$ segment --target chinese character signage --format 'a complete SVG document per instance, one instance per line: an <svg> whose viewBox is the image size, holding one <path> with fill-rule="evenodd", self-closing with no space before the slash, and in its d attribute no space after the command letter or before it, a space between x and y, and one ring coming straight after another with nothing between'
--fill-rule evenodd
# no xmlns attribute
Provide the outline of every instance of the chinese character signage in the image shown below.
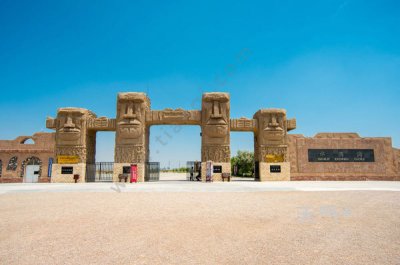
<svg viewBox="0 0 400 265"><path fill-rule="evenodd" d="M308 161L311 162L375 162L374 155L374 149L308 149Z"/></svg>
<svg viewBox="0 0 400 265"><path fill-rule="evenodd" d="M267 163L275 163L284 162L284 154L267 154L265 157Z"/></svg>
<svg viewBox="0 0 400 265"><path fill-rule="evenodd" d="M77 156L71 156L61 155L57 157L58 163L59 164L75 164L79 163L79 157Z"/></svg>

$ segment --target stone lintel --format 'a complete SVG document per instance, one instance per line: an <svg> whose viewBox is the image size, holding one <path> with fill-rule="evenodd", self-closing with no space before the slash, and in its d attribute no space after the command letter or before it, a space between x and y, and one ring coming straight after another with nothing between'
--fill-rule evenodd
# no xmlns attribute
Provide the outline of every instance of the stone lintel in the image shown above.
<svg viewBox="0 0 400 265"><path fill-rule="evenodd" d="M162 125L166 124L175 125L201 125L201 111L197 110L171 109L166 109L162 110L154 110L146 112L146 125Z"/></svg>
<svg viewBox="0 0 400 265"><path fill-rule="evenodd" d="M256 124L256 120L242 117L243 118L235 119L230 119L230 130L233 131L241 131L254 132L255 130Z"/></svg>
<svg viewBox="0 0 400 265"><path fill-rule="evenodd" d="M112 119L104 117L99 117L101 118L91 118L87 120L87 122L88 130L103 131L115 131L116 129L116 119Z"/></svg>

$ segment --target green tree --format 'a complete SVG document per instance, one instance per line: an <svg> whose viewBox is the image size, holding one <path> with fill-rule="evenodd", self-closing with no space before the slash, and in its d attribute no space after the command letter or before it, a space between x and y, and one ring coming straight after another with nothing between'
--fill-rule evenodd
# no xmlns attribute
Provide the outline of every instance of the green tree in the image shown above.
<svg viewBox="0 0 400 265"><path fill-rule="evenodd" d="M237 174L239 176L251 176L253 175L254 163L254 154L253 152L245 151L240 151L239 149L236 156L232 157L231 160L232 172L234 172L234 168L236 165L238 169Z"/></svg>

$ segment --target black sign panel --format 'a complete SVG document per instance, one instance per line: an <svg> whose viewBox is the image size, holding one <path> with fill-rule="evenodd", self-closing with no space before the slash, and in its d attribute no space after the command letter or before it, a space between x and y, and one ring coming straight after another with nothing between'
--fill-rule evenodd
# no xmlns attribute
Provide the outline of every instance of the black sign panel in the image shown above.
<svg viewBox="0 0 400 265"><path fill-rule="evenodd" d="M308 149L308 161L311 162L375 162L374 155L374 149Z"/></svg>
<svg viewBox="0 0 400 265"><path fill-rule="evenodd" d="M61 174L73 174L73 167L61 167Z"/></svg>
<svg viewBox="0 0 400 265"><path fill-rule="evenodd" d="M270 173L280 173L281 171L281 166L279 165L270 165Z"/></svg>
<svg viewBox="0 0 400 265"><path fill-rule="evenodd" d="M222 166L214 166L213 169L213 173L222 173Z"/></svg>
<svg viewBox="0 0 400 265"><path fill-rule="evenodd" d="M130 174L131 172L131 167L129 166L123 166L123 174Z"/></svg>

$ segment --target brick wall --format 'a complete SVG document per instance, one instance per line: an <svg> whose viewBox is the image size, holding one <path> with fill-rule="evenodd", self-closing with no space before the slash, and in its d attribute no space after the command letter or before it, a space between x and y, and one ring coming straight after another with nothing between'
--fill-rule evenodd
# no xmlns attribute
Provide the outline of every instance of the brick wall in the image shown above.
<svg viewBox="0 0 400 265"><path fill-rule="evenodd" d="M310 138L300 135L289 135L288 141L289 149L289 160L291 164L291 180L399 180L400 171L399 158L399 150L393 148L391 138L386 137L372 138L364 138L360 137L355 133L322 133ZM374 149L375 162L309 162L308 153L308 149Z"/></svg>

